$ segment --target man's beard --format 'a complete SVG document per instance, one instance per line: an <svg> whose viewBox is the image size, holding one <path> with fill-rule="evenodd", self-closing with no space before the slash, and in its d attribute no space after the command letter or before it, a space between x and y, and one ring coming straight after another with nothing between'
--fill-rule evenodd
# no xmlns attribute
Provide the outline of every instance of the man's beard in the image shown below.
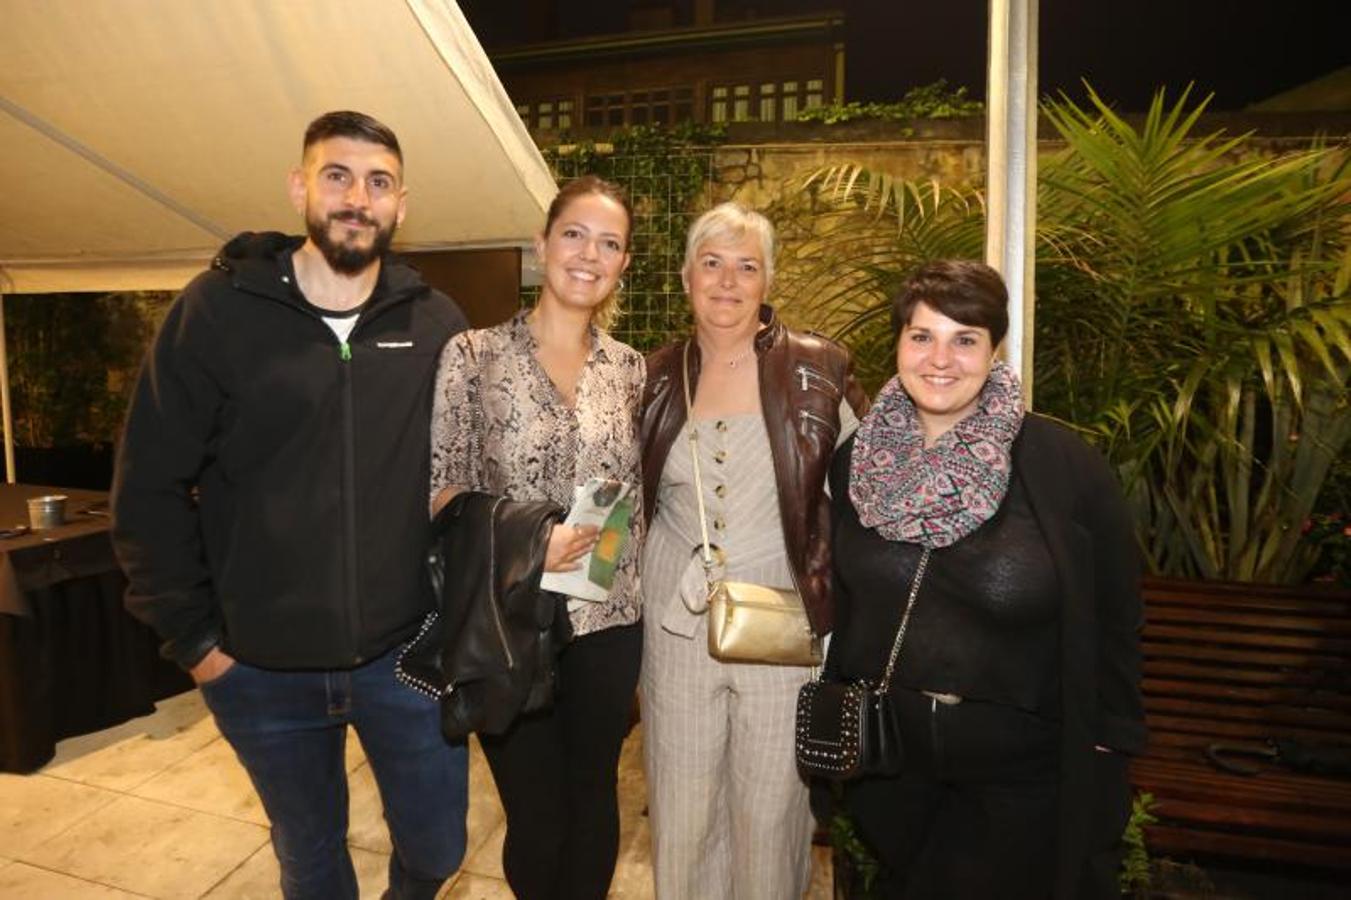
<svg viewBox="0 0 1351 900"><path fill-rule="evenodd" d="M311 214L306 217L307 232L309 237L320 250L331 268L337 273L345 275L358 275L389 250L397 225L392 223L386 228L382 227L371 217L355 211L345 211L331 214L322 220ZM330 235L333 222L375 225L376 231L369 247L363 248L335 241Z"/></svg>

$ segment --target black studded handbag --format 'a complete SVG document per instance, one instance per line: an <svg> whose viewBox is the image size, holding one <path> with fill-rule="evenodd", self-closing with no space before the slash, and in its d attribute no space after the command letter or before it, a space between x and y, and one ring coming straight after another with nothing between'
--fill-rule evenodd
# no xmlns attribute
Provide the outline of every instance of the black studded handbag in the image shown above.
<svg viewBox="0 0 1351 900"><path fill-rule="evenodd" d="M931 549L925 548L921 555L885 671L877 684L862 679L850 682L826 681L824 675L800 687L796 709L795 748L798 767L804 776L843 781L866 775L886 775L898 772L904 756L898 726L890 708L888 690L913 607L930 557Z"/></svg>

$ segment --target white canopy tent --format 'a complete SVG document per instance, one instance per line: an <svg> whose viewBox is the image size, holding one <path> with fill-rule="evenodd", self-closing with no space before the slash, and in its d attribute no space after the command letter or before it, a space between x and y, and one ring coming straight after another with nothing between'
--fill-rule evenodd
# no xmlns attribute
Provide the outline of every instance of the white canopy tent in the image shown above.
<svg viewBox="0 0 1351 900"><path fill-rule="evenodd" d="M317 115L332 109L360 109L393 127L403 147L411 203L397 244L406 251L523 245L538 227L557 188L455 0L0 0L0 165L6 180L0 216L0 290L18 293L181 288L228 238L243 230L298 230L299 222L285 195L285 174L298 162L304 126ZM7 379L0 342L0 368L8 473L13 478Z"/></svg>

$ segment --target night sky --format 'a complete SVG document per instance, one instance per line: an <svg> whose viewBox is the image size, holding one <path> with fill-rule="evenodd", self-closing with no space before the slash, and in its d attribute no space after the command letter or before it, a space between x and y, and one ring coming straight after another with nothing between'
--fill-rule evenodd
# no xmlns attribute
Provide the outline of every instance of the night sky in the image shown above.
<svg viewBox="0 0 1351 900"><path fill-rule="evenodd" d="M1214 92L1213 110L1237 109L1351 63L1351 0L1040 0L1040 91L1044 96L1062 89L1079 99L1083 94L1080 78L1087 78L1102 95L1127 111L1144 109L1157 86L1178 90L1193 80L1202 95ZM908 88L942 78L984 96L987 0L754 0L718 0L719 10L754 10L761 16L797 14L832 6L846 9L846 90L849 100L888 100L900 96ZM640 0L460 0L460 5L486 47L617 32L626 29L631 7L654 5ZM677 20L691 18L693 0L674 0Z"/></svg>
<svg viewBox="0 0 1351 900"><path fill-rule="evenodd" d="M1351 63L1351 0L1041 0L1039 92L1044 96L1062 90L1077 98L1084 96L1080 78L1086 78L1102 96L1126 110L1144 110L1157 86L1169 86L1170 94L1194 81L1201 96L1213 92L1212 110L1238 109ZM976 96L984 95L987 3L983 0L850 0L847 6L847 94L854 100L889 100L909 87L946 77L950 83L968 85Z"/></svg>

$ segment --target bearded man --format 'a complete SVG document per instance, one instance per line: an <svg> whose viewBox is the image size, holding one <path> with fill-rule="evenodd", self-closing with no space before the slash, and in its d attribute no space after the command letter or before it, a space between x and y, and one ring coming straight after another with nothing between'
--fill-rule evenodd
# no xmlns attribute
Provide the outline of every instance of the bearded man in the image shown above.
<svg viewBox="0 0 1351 900"><path fill-rule="evenodd" d="M341 110L317 118L304 133L302 164L289 176L290 199L306 221L307 238L270 233L242 233L179 295L147 356L132 401L118 457L113 493L115 548L130 581L126 607L163 637L163 654L187 669L258 791L269 818L286 898L357 898L357 885L346 843L348 795L344 750L347 726L354 726L380 792L393 843L387 897L433 897L464 856L467 789L466 750L442 740L437 704L395 681L393 657L435 602L422 565L428 535L429 423L433 374L442 345L467 324L459 308L387 252L406 209L402 153L393 131L365 114Z"/></svg>

